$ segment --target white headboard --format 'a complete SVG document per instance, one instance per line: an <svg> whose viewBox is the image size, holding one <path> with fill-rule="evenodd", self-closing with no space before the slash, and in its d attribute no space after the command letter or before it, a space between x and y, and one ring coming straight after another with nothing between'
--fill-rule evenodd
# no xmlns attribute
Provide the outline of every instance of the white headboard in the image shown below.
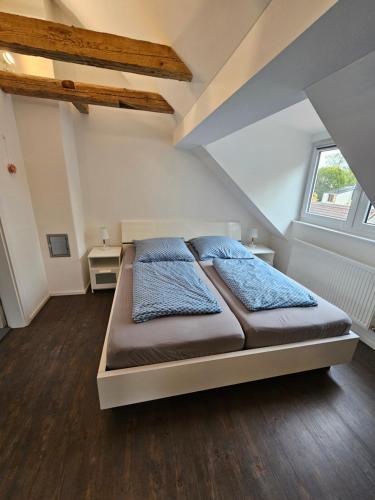
<svg viewBox="0 0 375 500"><path fill-rule="evenodd" d="M125 220L121 221L121 225L122 243L129 243L136 239L141 239L159 237L183 237L186 241L199 236L212 236L214 235L227 236L241 241L241 226L239 222L214 222L204 221L197 219L172 219L170 220Z"/></svg>

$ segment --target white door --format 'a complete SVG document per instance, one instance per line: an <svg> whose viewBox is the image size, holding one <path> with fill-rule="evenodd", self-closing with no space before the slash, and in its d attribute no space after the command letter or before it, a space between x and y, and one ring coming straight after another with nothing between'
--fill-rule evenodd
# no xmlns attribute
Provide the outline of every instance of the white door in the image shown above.
<svg viewBox="0 0 375 500"><path fill-rule="evenodd" d="M0 301L0 329L3 328L5 328L7 325L5 314L2 307L1 300Z"/></svg>
<svg viewBox="0 0 375 500"><path fill-rule="evenodd" d="M6 312L7 324L11 327L22 327L27 325L25 318L14 277L5 237L0 218L0 294L3 307Z"/></svg>

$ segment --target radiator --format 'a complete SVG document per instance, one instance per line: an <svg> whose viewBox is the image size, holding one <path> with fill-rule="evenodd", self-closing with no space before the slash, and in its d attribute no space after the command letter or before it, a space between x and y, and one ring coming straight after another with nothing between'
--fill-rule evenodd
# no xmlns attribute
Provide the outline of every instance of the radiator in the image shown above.
<svg viewBox="0 0 375 500"><path fill-rule="evenodd" d="M295 239L293 243L287 274L294 279L346 312L354 322L367 330L374 327L375 305L375 268L369 266L303 241Z"/></svg>

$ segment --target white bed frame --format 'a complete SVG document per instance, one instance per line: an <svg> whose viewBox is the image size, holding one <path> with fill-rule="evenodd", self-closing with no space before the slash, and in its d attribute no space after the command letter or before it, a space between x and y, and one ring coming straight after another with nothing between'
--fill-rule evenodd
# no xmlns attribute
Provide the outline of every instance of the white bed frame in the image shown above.
<svg viewBox="0 0 375 500"><path fill-rule="evenodd" d="M97 376L100 408L105 409L225 386L327 367L337 364L350 362L355 351L359 337L351 332L344 336L241 351L149 365L113 370L106 370L106 356L109 332L112 319L113 305L112 307ZM202 235L225 235L241 240L241 225L236 222L205 222L197 220L172 220L160 221L121 221L123 244L139 239L151 237L180 236L187 240ZM116 301L118 290L116 289L113 304Z"/></svg>

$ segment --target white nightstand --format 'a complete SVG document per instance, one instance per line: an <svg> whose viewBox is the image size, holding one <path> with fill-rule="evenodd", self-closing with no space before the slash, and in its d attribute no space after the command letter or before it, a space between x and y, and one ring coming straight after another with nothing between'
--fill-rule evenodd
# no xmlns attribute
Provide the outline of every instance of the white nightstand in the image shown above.
<svg viewBox="0 0 375 500"><path fill-rule="evenodd" d="M91 285L92 292L99 289L106 289L115 288L120 268L121 261L122 247L116 247L94 247L90 252L88 256Z"/></svg>
<svg viewBox="0 0 375 500"><path fill-rule="evenodd" d="M249 249L252 253L266 262L272 266L274 261L275 251L270 248L265 246L265 245L260 244L256 244L255 247L248 243L243 243L243 245Z"/></svg>

